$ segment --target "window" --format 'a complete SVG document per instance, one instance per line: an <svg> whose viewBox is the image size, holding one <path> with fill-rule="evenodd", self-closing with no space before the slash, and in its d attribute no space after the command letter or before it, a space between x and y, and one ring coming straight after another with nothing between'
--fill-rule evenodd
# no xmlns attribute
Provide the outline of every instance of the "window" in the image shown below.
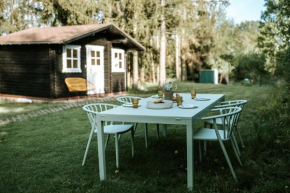
<svg viewBox="0 0 290 193"><path fill-rule="evenodd" d="M63 47L63 68L62 72L69 73L77 73L81 72L80 57L80 52L81 46L71 45L67 45Z"/></svg>
<svg viewBox="0 0 290 193"><path fill-rule="evenodd" d="M91 50L91 65L95 65L100 66L101 64L101 54L99 50Z"/></svg>
<svg viewBox="0 0 290 193"><path fill-rule="evenodd" d="M118 49L112 49L112 72L125 72L125 61L124 52L125 54L124 50Z"/></svg>

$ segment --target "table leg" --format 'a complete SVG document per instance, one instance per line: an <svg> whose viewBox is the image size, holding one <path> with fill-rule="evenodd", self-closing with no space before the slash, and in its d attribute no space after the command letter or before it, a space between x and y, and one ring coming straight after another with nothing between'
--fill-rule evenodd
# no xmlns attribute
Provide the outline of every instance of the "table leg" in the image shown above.
<svg viewBox="0 0 290 193"><path fill-rule="evenodd" d="M145 129L144 127L145 133L145 147L148 148L148 125L146 122L144 125Z"/></svg>
<svg viewBox="0 0 290 193"><path fill-rule="evenodd" d="M186 132L187 130L187 182L188 190L192 191L193 187L193 181L194 169L194 165L193 148L194 148L193 141L193 129L192 125L187 125Z"/></svg>
<svg viewBox="0 0 290 193"><path fill-rule="evenodd" d="M166 137L167 137L167 125L165 123L163 126L163 136Z"/></svg>
<svg viewBox="0 0 290 193"><path fill-rule="evenodd" d="M102 181L106 179L106 161L105 156L104 139L104 122L99 119L101 118L97 118L98 132L97 131L98 143L98 150L99 166L100 180ZM97 115L96 117L98 117Z"/></svg>

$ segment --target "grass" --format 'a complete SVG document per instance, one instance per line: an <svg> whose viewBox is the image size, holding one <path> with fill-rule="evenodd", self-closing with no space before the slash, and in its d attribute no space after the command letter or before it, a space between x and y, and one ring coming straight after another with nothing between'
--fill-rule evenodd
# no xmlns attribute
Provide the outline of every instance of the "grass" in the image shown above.
<svg viewBox="0 0 290 193"><path fill-rule="evenodd" d="M25 121L12 123L0 128L0 192L103 192L107 193L116 192L187 192L185 128L168 125L168 138L161 137L157 142L155 125L149 125L149 145L147 150L145 146L143 125L139 124L135 138L135 157L131 158L130 134L122 136L120 144L120 169L116 172L115 163L115 151L113 139L106 150L107 166L107 176L108 180L101 182L99 178L97 152L97 142L95 136L90 149L85 167L81 164L87 141L90 127L85 113L80 107L33 118ZM242 160L245 166L239 166L229 146L226 146L239 181L235 184L219 146L213 143L209 148L208 152L202 163L195 162L194 192L287 192L290 185L289 177L289 150L287 143L283 145L284 139L280 138L281 144L275 143L271 146L267 146L265 135L257 136L258 130L263 128L256 125L261 107L268 103L273 87L267 86L263 87L253 86L249 87L233 85L220 85L179 83L178 92L186 91L193 86L201 93L225 93L226 100L243 99L248 100L241 118L240 126L246 147L242 149ZM129 94L146 95L156 94L156 88L152 88L152 91L144 92L130 90ZM197 144L195 146L195 161L198 157ZM203 124L199 122L195 128L196 129Z"/></svg>
<svg viewBox="0 0 290 193"><path fill-rule="evenodd" d="M1 100L1 97L0 99L0 119L3 119L8 117L15 116L20 114L24 114L29 112L36 111L42 109L52 108L56 107L61 104L59 103L53 103L49 102L39 103L24 103L8 102L4 101L6 100Z"/></svg>

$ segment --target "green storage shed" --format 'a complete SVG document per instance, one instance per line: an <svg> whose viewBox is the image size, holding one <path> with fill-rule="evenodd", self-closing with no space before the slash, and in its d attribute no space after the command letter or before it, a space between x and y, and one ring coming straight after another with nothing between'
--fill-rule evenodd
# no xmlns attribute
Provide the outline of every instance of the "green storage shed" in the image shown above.
<svg viewBox="0 0 290 193"><path fill-rule="evenodd" d="M218 70L216 69L202 69L200 70L199 79L199 83L209 83L218 84Z"/></svg>

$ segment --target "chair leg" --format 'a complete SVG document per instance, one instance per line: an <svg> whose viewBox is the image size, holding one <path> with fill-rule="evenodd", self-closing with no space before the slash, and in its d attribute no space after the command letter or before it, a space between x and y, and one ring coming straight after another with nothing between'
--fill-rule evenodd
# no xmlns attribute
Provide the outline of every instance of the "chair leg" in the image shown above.
<svg viewBox="0 0 290 193"><path fill-rule="evenodd" d="M200 162L202 162L202 158L201 147L201 141L199 141L199 158Z"/></svg>
<svg viewBox="0 0 290 193"><path fill-rule="evenodd" d="M135 123L134 126L134 133L136 133L137 128L138 124L139 123Z"/></svg>
<svg viewBox="0 0 290 193"><path fill-rule="evenodd" d="M119 147L118 140L119 142L118 138L118 134L116 132L115 137L115 142L116 156L116 167L119 168Z"/></svg>
<svg viewBox="0 0 290 193"><path fill-rule="evenodd" d="M157 139L159 142L159 124L156 124L157 128Z"/></svg>
<svg viewBox="0 0 290 193"><path fill-rule="evenodd" d="M92 129L89 135L89 137L85 152L82 164L82 167L85 163L87 155L90 145L92 137L94 133L93 129Z"/></svg>
<svg viewBox="0 0 290 193"><path fill-rule="evenodd" d="M147 149L148 145L148 125L149 124L145 123L145 146Z"/></svg>
<svg viewBox="0 0 290 193"><path fill-rule="evenodd" d="M237 141L233 132L232 135L233 142L236 148L238 155L241 156L241 155Z"/></svg>
<svg viewBox="0 0 290 193"><path fill-rule="evenodd" d="M132 157L134 157L134 131L135 130L131 129L131 138L132 152Z"/></svg>
<svg viewBox="0 0 290 193"><path fill-rule="evenodd" d="M110 138L110 134L108 134L106 139L105 146L105 150L106 148Z"/></svg>
<svg viewBox="0 0 290 193"><path fill-rule="evenodd" d="M242 146L243 147L244 147L244 143L242 139L241 135L236 125L234 129L237 131L237 132L241 142Z"/></svg>
<svg viewBox="0 0 290 193"><path fill-rule="evenodd" d="M233 177L235 180L236 182L237 180L237 178L231 163L229 157L222 141L220 139L219 141L220 145L225 157L231 172Z"/></svg>
<svg viewBox="0 0 290 193"><path fill-rule="evenodd" d="M206 155L207 147L207 143L208 142L204 141L204 155Z"/></svg>
<svg viewBox="0 0 290 193"><path fill-rule="evenodd" d="M122 135L119 135L118 138L119 142L120 140Z"/></svg>
<svg viewBox="0 0 290 193"><path fill-rule="evenodd" d="M240 157L237 150L233 140L231 138L231 141L232 147L237 158L240 165L243 165L241 161Z"/></svg>

